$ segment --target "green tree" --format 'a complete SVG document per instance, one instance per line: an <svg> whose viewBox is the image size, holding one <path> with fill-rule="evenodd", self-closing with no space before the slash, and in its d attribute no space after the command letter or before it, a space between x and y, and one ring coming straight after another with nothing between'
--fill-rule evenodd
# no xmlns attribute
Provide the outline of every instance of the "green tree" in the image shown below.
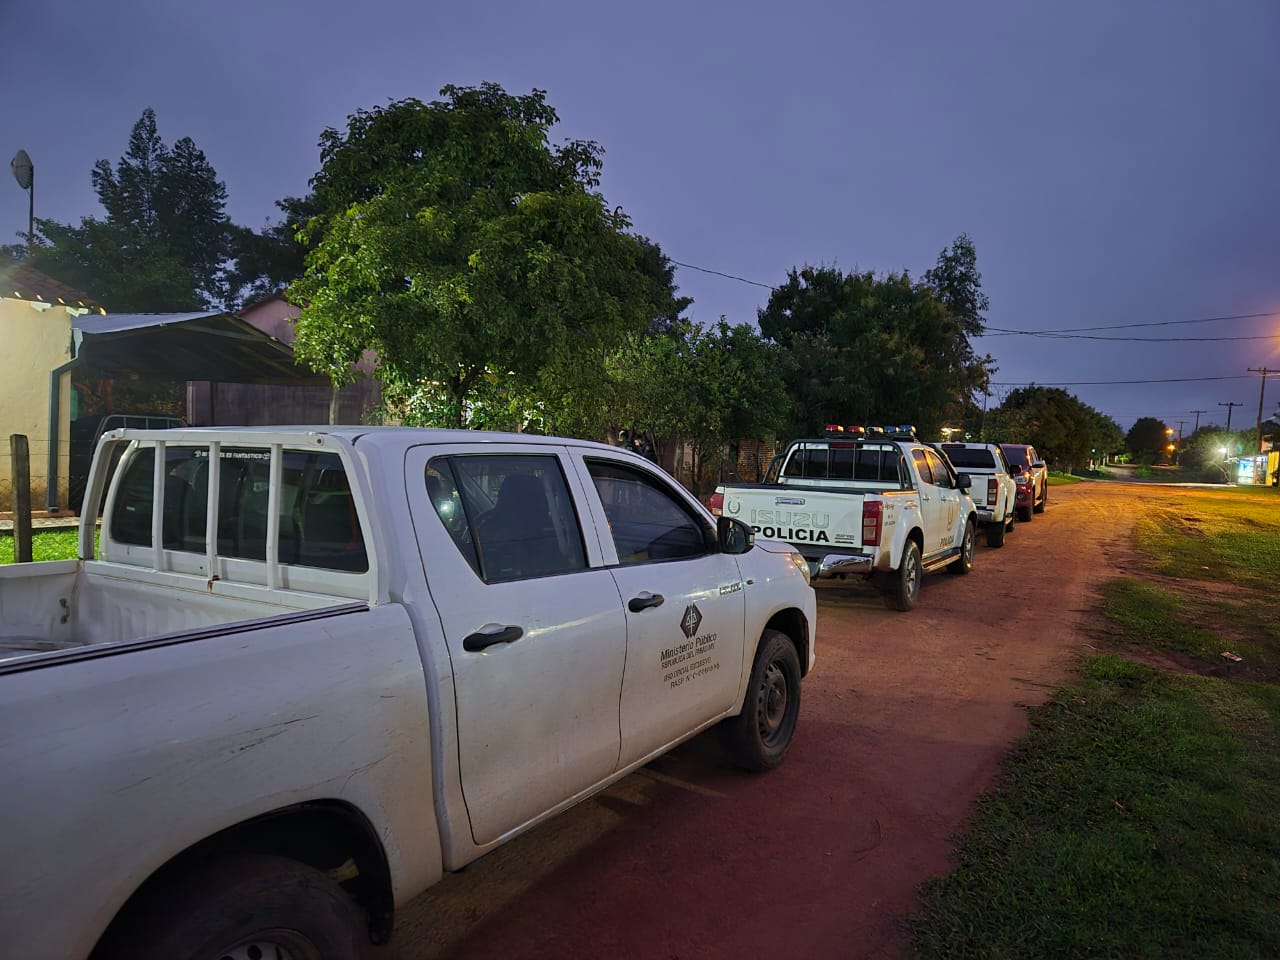
<svg viewBox="0 0 1280 960"><path fill-rule="evenodd" d="M322 212L313 194L303 198L286 197L274 203L282 216L277 222L268 224L258 231L239 226L231 227L231 242L235 257L227 278L228 298L231 303L241 304L258 300L282 291L304 273L307 247L299 237L299 231Z"/></svg>
<svg viewBox="0 0 1280 960"><path fill-rule="evenodd" d="M1135 460L1150 464L1167 456L1165 446L1169 443L1166 424L1158 419L1150 417L1138 418L1126 436L1126 445Z"/></svg>
<svg viewBox="0 0 1280 960"><path fill-rule="evenodd" d="M351 115L345 132L328 128L320 138L322 167L312 183L320 212L302 232L310 247L303 276L289 286L288 298L302 306L295 348L301 358L340 384L355 378L353 366L366 349L376 350L386 394L393 405L430 390L444 400L450 425L467 426L469 404L484 379L512 376L518 384L535 385L550 370L583 383L600 383L606 355L631 333L645 329L661 311L662 290L641 268L645 246L626 231L629 221L597 192L602 150L585 140L552 145L548 134L559 118L541 90L515 97L491 82L476 88L445 86L438 101L402 100Z"/></svg>
<svg viewBox="0 0 1280 960"><path fill-rule="evenodd" d="M985 312L990 306L989 299L982 288L981 275L977 268L976 246L969 234L961 233L952 244L941 252L934 267L924 273L924 283L933 291L934 295L947 309L951 316L960 326L966 336L979 336L985 328Z"/></svg>
<svg viewBox="0 0 1280 960"><path fill-rule="evenodd" d="M943 422L958 417L987 379L989 359L976 357L969 343L965 319L954 314L929 283L913 283L906 273L878 276L869 272L844 273L833 267L805 267L791 272L759 314L760 331L780 344L791 356L787 385L797 404L790 432L797 434L820 430L825 423L913 422L925 434L936 433Z"/></svg>
<svg viewBox="0 0 1280 960"><path fill-rule="evenodd" d="M631 432L654 438L660 455L664 448L689 446L694 457L691 466L695 489L702 491L715 476L722 450L733 441L772 437L790 415L790 404L782 374L788 359L782 350L747 324L731 325L723 317L708 328L685 319L660 334L634 334L609 359L610 390L606 408L611 419Z"/></svg>
<svg viewBox="0 0 1280 960"><path fill-rule="evenodd" d="M1114 421L1063 389L1032 385L1011 391L1002 404L988 415L988 435L996 442L1032 444L1040 455L1059 469L1070 472L1088 463L1096 450L1110 453L1119 448L1120 429Z"/></svg>
<svg viewBox="0 0 1280 960"><path fill-rule="evenodd" d="M77 226L39 219L33 266L97 298L113 311L172 311L222 306L227 297L225 271L231 254L230 223L225 213L226 189L202 151L187 137L168 148L159 135L154 112L148 107L132 129L126 154L113 166L106 160L97 161L92 172L92 185L106 214L105 218L84 217Z"/></svg>

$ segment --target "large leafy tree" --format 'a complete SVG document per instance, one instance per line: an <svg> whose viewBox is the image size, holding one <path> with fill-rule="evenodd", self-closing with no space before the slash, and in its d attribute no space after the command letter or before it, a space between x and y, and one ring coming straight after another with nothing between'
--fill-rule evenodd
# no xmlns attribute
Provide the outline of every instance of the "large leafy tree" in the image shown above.
<svg viewBox="0 0 1280 960"><path fill-rule="evenodd" d="M1094 452L1113 453L1120 447L1120 427L1113 420L1062 389L1032 385L1011 391L999 408L989 413L987 434L994 442L1031 443L1040 454L1059 468L1070 471L1089 462Z"/></svg>
<svg viewBox="0 0 1280 960"><path fill-rule="evenodd" d="M304 275L289 287L288 297L302 306L295 348L302 358L340 384L357 376L352 365L369 349L376 350L386 394L392 403L432 392L451 426L467 426L469 405L484 382L510 377L520 384L534 384L550 372L589 384L600 382L606 356L630 334L647 328L662 309L661 286L640 268L645 246L626 231L629 221L597 192L602 149L589 141L550 142L550 133L559 118L540 90L518 97L491 83L476 87L445 87L438 101L402 100L351 115L346 130L326 129L320 140L322 166L312 183L319 212L302 232L310 245Z"/></svg>
<svg viewBox="0 0 1280 960"><path fill-rule="evenodd" d="M981 328L980 316L955 312L985 306L985 298L974 299L975 289L980 295L980 280L975 271L965 285L950 267L944 295L929 281L914 283L906 273L842 272L832 267L807 267L792 271L759 313L760 330L785 348L791 356L787 385L796 402L792 433L813 432L829 422L911 422L927 433L934 433L945 420L958 417L988 376L989 358L978 358L968 338Z"/></svg>
<svg viewBox="0 0 1280 960"><path fill-rule="evenodd" d="M106 159L96 162L91 180L106 217L84 217L77 226L39 219L34 266L93 296L114 311L175 311L221 306L229 299L225 272L233 254L230 223L225 213L226 189L202 151L187 137L168 147L160 137L154 112L147 108L132 129L127 150L114 167Z"/></svg>
<svg viewBox="0 0 1280 960"><path fill-rule="evenodd" d="M1137 420L1126 436L1126 445L1136 460L1144 460L1149 463L1164 457L1166 453L1165 448L1169 441L1166 424L1161 420L1151 417L1142 417Z"/></svg>

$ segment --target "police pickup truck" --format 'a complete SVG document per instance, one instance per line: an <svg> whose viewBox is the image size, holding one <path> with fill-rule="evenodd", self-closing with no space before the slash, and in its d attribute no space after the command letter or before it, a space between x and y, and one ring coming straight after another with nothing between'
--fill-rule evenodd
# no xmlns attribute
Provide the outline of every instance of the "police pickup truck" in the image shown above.
<svg viewBox="0 0 1280 960"><path fill-rule="evenodd" d="M77 559L0 566L0 954L18 960L301 957L353 960L390 935L395 908L441 878L708 727L717 726L738 765L760 771L781 763L797 725L802 679L814 662L815 599L803 557L725 517L718 522L666 474L637 455L594 443L519 435L396 428L275 427L112 431L100 441L88 485Z"/></svg>
<svg viewBox="0 0 1280 960"><path fill-rule="evenodd" d="M935 450L918 440L913 427L829 427L822 439L794 440L774 463L764 484L721 485L709 501L714 514L745 520L759 536L787 541L808 560L813 576L823 578L855 576L875 580L890 608L907 611L917 604L922 573L943 568L961 575L972 570L977 513L968 491L971 481L967 474L959 473Z"/></svg>

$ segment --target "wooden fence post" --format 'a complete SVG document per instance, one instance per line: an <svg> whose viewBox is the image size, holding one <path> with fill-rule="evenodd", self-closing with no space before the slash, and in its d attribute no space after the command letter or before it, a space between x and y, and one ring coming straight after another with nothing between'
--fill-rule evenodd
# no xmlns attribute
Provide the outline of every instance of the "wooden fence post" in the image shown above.
<svg viewBox="0 0 1280 960"><path fill-rule="evenodd" d="M10 436L12 472L13 524L15 562L32 562L32 528L28 438L24 435L15 434Z"/></svg>

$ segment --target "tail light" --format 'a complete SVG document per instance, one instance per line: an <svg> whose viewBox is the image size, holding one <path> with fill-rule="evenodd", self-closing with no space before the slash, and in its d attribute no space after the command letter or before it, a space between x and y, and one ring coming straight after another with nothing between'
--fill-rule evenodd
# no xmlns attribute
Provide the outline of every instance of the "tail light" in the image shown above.
<svg viewBox="0 0 1280 960"><path fill-rule="evenodd" d="M881 532L882 504L878 501L864 501L862 516L862 542L864 546L874 546L879 544Z"/></svg>
<svg viewBox="0 0 1280 960"><path fill-rule="evenodd" d="M723 510L723 494L718 491L709 496L708 507L712 514L717 517L722 516Z"/></svg>
<svg viewBox="0 0 1280 960"><path fill-rule="evenodd" d="M996 505L998 496L998 484L996 478L989 478L987 490L987 505Z"/></svg>

